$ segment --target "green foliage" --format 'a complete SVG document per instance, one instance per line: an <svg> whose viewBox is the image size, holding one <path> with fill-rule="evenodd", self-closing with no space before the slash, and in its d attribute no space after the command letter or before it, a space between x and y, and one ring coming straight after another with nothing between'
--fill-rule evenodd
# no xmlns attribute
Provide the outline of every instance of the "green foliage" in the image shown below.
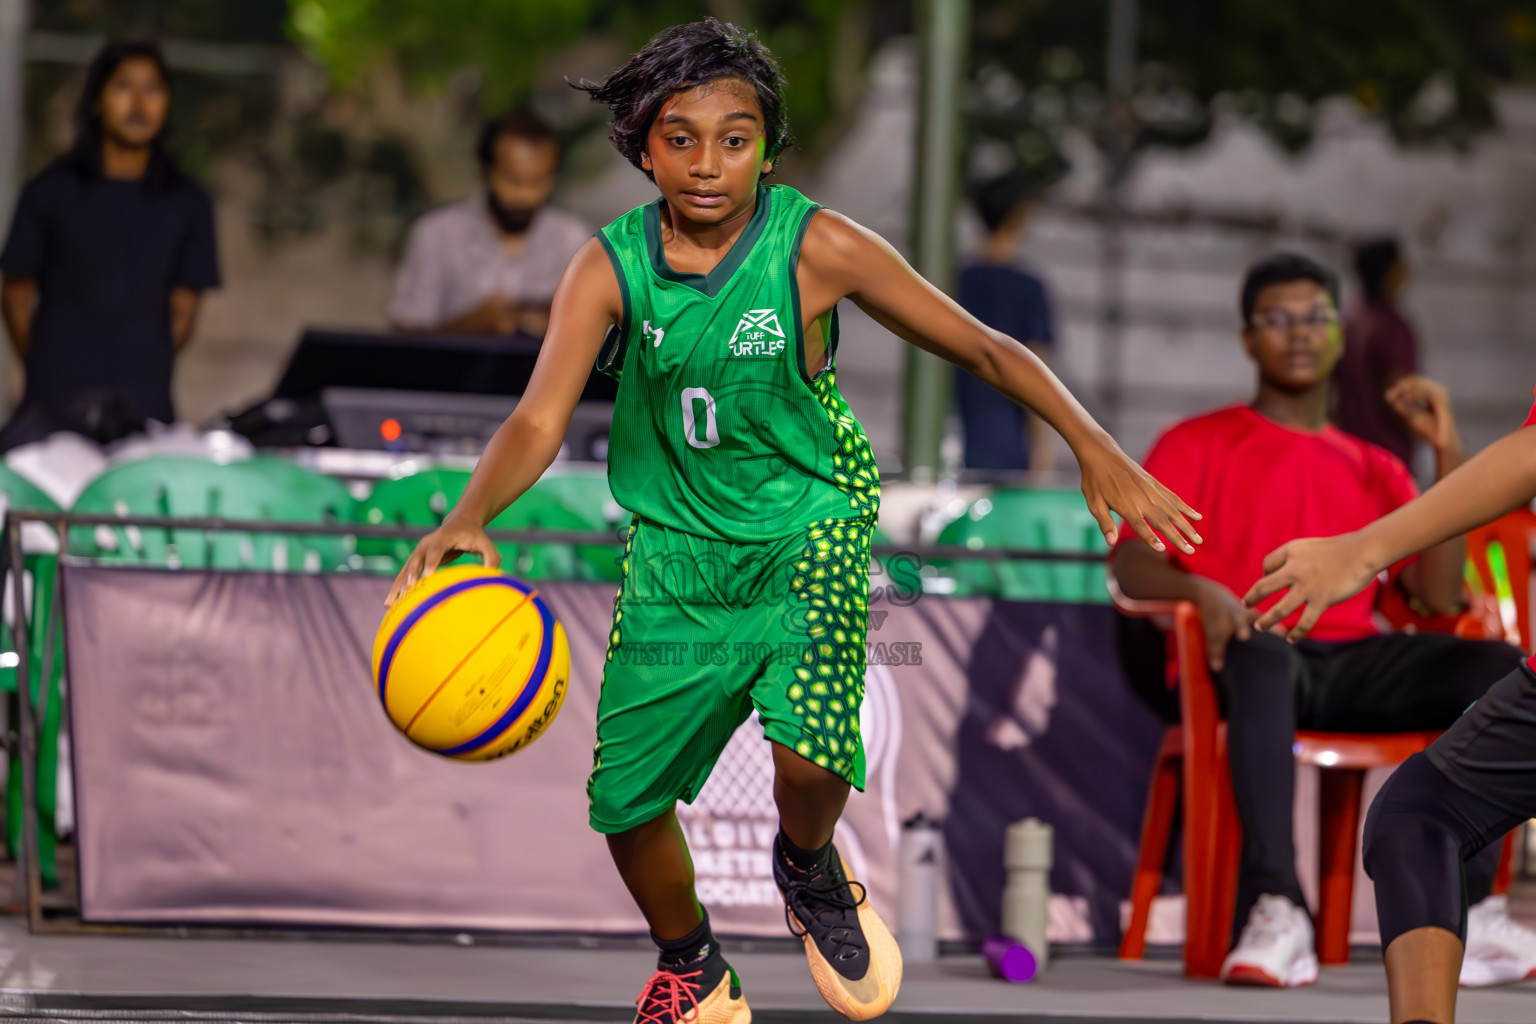
<svg viewBox="0 0 1536 1024"><path fill-rule="evenodd" d="M1255 120L1286 148L1299 149L1311 141L1321 101L1350 95L1386 122L1400 142L1465 144L1494 125L1493 91L1497 83L1528 74L1536 62L1536 0L1142 0L1134 94L1118 105L1104 94L1108 0L974 0L972 50L974 81L970 118L973 141L1045 182L1064 170L1061 143L1066 132L1086 129L1111 151L1116 137L1130 137L1130 151L1156 145L1188 146L1206 138L1222 106ZM375 60L395 59L418 85L437 86L467 66L480 70L482 103L490 108L531 94L541 73L584 38L605 38L615 61L661 27L712 13L758 31L785 65L796 134L814 158L847 122L861 96L867 54L883 37L910 29L913 4L862 0L356 0L291 0L290 34L345 83Z"/></svg>
<svg viewBox="0 0 1536 1024"><path fill-rule="evenodd" d="M1036 168L1060 159L1057 144L1069 129L1088 129L1104 143L1117 109L1135 148L1157 145L1188 145L1204 140L1223 108L1251 118L1287 149L1299 150L1313 139L1319 105L1329 97L1350 96L1386 123L1399 143L1464 145L1496 125L1492 95L1499 82L1527 78L1536 64L1536 0L1142 0L1134 92L1124 106L1111 105L1105 92L1109 2L1064 3L1047 0L977 0L973 46L978 85L974 120L982 134L1012 145L1018 164Z"/></svg>
<svg viewBox="0 0 1536 1024"><path fill-rule="evenodd" d="M540 69L541 57L578 41L601 5L598 0L291 0L290 33L343 83L350 81L371 62L387 56L397 61L418 85L435 88L466 67L480 69L486 105L494 107L530 90Z"/></svg>
<svg viewBox="0 0 1536 1024"><path fill-rule="evenodd" d="M154 36L217 42L269 44L282 43L287 0L77 0L35 0L31 5L32 27L48 31L87 32L113 38Z"/></svg>
<svg viewBox="0 0 1536 1024"><path fill-rule="evenodd" d="M757 32L783 64L797 134L803 144L815 149L828 128L849 116L861 93L864 67L875 32L889 32L871 0L540 0L536 4L522 0L290 0L289 35L328 70L339 86L353 82L375 62L393 61L417 88L438 89L467 68L478 71L480 104L487 112L532 96L540 79L550 80L569 70L571 47L594 38L604 44L611 63L617 63L660 29L713 14Z"/></svg>

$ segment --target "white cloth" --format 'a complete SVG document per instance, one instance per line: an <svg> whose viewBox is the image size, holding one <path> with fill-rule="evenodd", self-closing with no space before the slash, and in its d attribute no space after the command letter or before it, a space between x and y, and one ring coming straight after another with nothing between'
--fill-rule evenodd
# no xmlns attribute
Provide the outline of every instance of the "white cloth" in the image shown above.
<svg viewBox="0 0 1536 1024"><path fill-rule="evenodd" d="M200 431L185 423L166 425L151 420L145 433L131 435L109 446L109 465L118 465L148 457L168 455L201 458L221 463L250 459L255 453L255 448L246 438L227 430Z"/></svg>
<svg viewBox="0 0 1536 1024"><path fill-rule="evenodd" d="M33 483L64 509L70 508L89 482L106 468L108 460L101 446L81 435L70 432L58 432L42 440L11 449L5 456L6 465Z"/></svg>

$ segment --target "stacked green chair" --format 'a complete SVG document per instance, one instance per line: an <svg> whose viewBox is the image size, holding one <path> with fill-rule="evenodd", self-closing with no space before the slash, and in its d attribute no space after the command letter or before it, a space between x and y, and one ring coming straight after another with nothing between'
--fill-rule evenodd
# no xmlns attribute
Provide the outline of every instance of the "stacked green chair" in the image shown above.
<svg viewBox="0 0 1536 1024"><path fill-rule="evenodd" d="M275 521L327 524L353 523L356 502L346 482L305 468L287 459L268 456L257 456L246 461L231 463L228 468L251 481L250 487L258 496L258 518ZM355 538L347 536L275 535L262 542L272 555L272 567L325 571L354 567L358 564Z"/></svg>
<svg viewBox="0 0 1536 1024"><path fill-rule="evenodd" d="M239 509L230 509L225 493L236 481L229 467L190 457L156 456L110 467L86 486L71 508L74 513L124 517L134 516L225 517L239 514ZM170 530L130 526L73 526L69 532L69 553L109 563L176 568L208 568L215 564L216 535L212 531Z"/></svg>
<svg viewBox="0 0 1536 1024"><path fill-rule="evenodd" d="M368 498L356 506L356 519L359 523L430 528L438 526L460 498L470 478L469 471L440 467L378 484ZM515 544L498 544L504 571L528 580L573 579L616 581L620 578L620 549L615 545ZM580 510L568 506L540 482L534 486L487 526L493 530L537 529L585 532L607 532L608 526L599 508L584 507ZM360 538L357 548L365 567L375 571L394 572L404 565L415 545L415 540Z"/></svg>
<svg viewBox="0 0 1536 1024"><path fill-rule="evenodd" d="M570 468L557 468L549 470L536 484L534 488L551 495L592 522L601 522L605 528L612 530L627 526L632 518L631 513L617 504L611 493L605 469L593 470Z"/></svg>
<svg viewBox="0 0 1536 1024"><path fill-rule="evenodd" d="M973 503L965 513L942 529L937 543L973 548L1022 548L1107 555L1107 545L1080 492L1076 490L1005 488ZM960 560L938 568L954 580L956 595L992 595L1014 600L1084 603L1108 603L1103 557L1090 563L1054 563L1034 561L989 562Z"/></svg>
<svg viewBox="0 0 1536 1024"><path fill-rule="evenodd" d="M62 715L61 683L64 672L61 624L50 630L49 614L56 591L58 558L54 553L30 552L24 555L25 570L31 579L28 674L30 699L35 710L40 704L45 667L48 678L48 700L39 734L38 761L36 767L39 853L40 869L45 886L57 886L56 850L58 839L55 820L57 804L58 739ZM6 840L13 858L20 849L23 819L22 765L20 743L9 743ZM8 508L32 511L59 512L59 506L29 480L0 463L0 491ZM18 722L19 709L17 669L9 665L0 667L0 686L11 708L10 722ZM0 650L15 658L11 622L7 617L0 640ZM9 597L12 583L8 576L2 580Z"/></svg>
<svg viewBox="0 0 1536 1024"><path fill-rule="evenodd" d="M920 566L916 560L908 556L873 554L871 558L871 586L881 588L883 596L882 600L886 605L909 603L922 593ZM892 543L891 537L877 526L872 535L872 545L887 545ZM877 603L872 592L871 607Z"/></svg>
<svg viewBox="0 0 1536 1024"><path fill-rule="evenodd" d="M113 466L88 484L74 504L73 512L123 517L138 516L272 520L303 522L350 521L352 500L344 485L273 458L226 464L179 456L157 456ZM354 542L349 538L117 526L74 527L69 532L70 553L110 563L185 568L327 571L352 568Z"/></svg>

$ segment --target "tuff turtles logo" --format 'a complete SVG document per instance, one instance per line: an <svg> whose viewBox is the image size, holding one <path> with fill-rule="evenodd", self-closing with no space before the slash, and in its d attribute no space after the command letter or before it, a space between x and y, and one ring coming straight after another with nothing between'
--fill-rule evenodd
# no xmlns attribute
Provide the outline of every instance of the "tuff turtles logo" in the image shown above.
<svg viewBox="0 0 1536 1024"><path fill-rule="evenodd" d="M776 309L752 309L742 315L728 344L732 354L737 356L752 355L764 356L777 354L785 349L786 339Z"/></svg>

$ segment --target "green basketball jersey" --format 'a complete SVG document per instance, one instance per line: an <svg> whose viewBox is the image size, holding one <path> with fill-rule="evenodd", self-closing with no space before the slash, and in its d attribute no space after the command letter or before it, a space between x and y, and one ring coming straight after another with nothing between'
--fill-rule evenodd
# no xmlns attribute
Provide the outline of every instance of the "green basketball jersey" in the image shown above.
<svg viewBox="0 0 1536 1024"><path fill-rule="evenodd" d="M805 364L796 269L801 242L817 205L786 185L760 185L755 215L719 265L707 275L680 273L667 266L661 238L661 200L628 212L599 233L620 282L624 304L623 324L611 332L597 366L619 380L609 447L609 481L616 502L645 519L695 535L745 542L777 539L826 520L873 517L879 508L878 473L866 435L835 385L836 309L817 323L827 339L827 367L812 378Z"/></svg>

